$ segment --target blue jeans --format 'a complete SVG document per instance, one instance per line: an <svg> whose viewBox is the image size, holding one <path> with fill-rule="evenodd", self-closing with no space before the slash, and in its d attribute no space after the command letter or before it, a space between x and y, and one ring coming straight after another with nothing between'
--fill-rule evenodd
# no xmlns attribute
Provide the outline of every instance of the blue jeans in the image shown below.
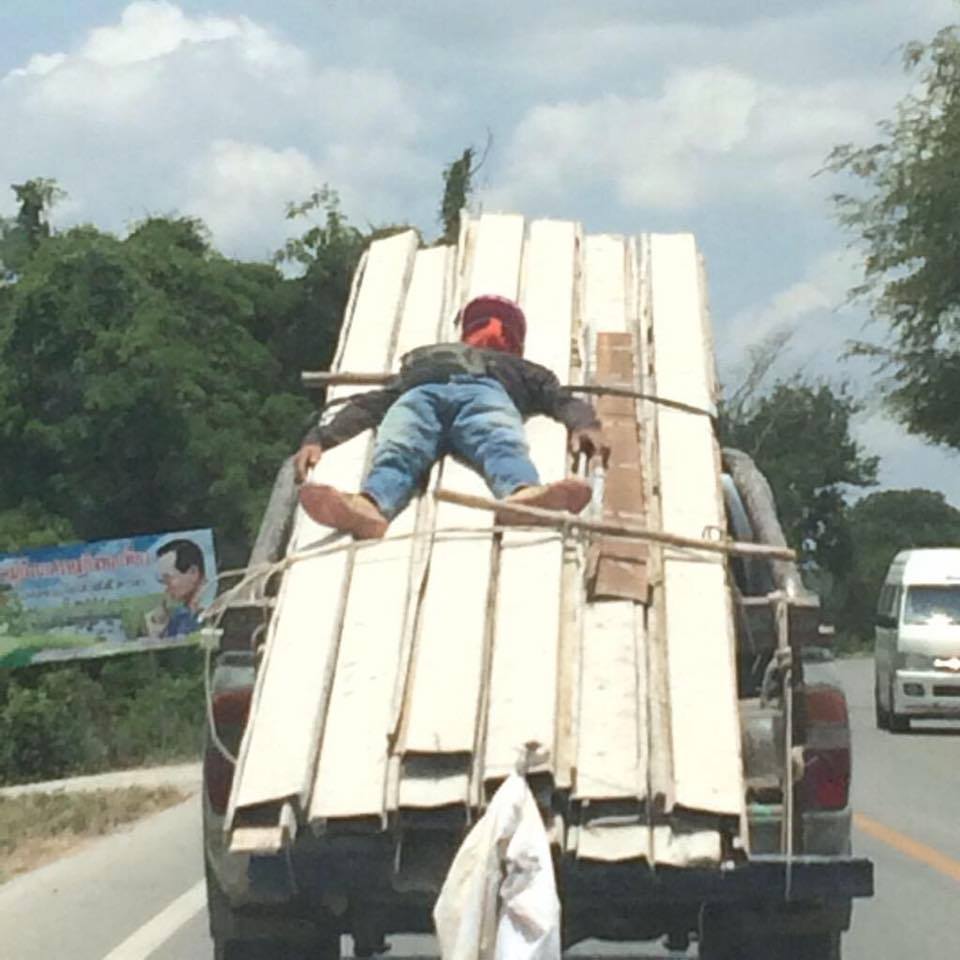
<svg viewBox="0 0 960 960"><path fill-rule="evenodd" d="M504 388L497 380L485 376L457 375L447 382L424 384L404 392L385 414L378 431L372 464L361 491L372 498L386 517L392 519L408 504L419 483L439 457L451 453L457 455L482 474L495 497L502 498L520 487L539 483L538 473L530 458L521 415Z"/></svg>

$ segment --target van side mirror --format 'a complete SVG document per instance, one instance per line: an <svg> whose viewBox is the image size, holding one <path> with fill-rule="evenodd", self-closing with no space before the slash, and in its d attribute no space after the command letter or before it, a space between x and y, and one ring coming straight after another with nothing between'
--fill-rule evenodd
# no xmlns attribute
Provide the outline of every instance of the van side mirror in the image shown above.
<svg viewBox="0 0 960 960"><path fill-rule="evenodd" d="M896 618L890 614L878 613L875 618L875 622L876 626L884 628L896 628Z"/></svg>

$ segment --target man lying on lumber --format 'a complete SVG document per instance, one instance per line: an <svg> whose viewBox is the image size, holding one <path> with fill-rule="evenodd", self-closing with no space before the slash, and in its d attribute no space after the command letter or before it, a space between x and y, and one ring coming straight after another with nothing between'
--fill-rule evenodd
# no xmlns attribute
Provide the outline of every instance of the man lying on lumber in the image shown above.
<svg viewBox="0 0 960 960"><path fill-rule="evenodd" d="M580 513L590 500L591 487L581 479L568 478L542 485L529 455L523 425L524 418L543 413L568 426L571 452L607 457L599 422L589 404L569 394L550 370L522 358L527 323L520 306L499 296L480 296L470 301L459 314L462 342L437 344L416 349L401 358L401 371L385 388L351 397L330 421L317 423L307 434L294 462L299 483L326 450L379 423L372 463L359 494L344 493L326 485L304 484L299 494L303 507L315 521L364 539L383 537L390 520L402 511L439 457L451 452L481 473L495 496L507 503ZM510 514L502 514L499 522L511 522ZM515 523L529 522L514 513Z"/></svg>

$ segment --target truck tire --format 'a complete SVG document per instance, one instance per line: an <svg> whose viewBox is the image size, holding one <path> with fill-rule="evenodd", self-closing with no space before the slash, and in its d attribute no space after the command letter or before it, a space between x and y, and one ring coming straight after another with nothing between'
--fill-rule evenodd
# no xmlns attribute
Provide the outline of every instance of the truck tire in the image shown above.
<svg viewBox="0 0 960 960"><path fill-rule="evenodd" d="M893 680L891 678L889 690L889 700L888 725L887 729L892 733L896 734L909 732L910 728L910 721L909 717L895 712L894 707Z"/></svg>
<svg viewBox="0 0 960 960"><path fill-rule="evenodd" d="M878 730L885 730L889 729L889 712L883 708L880 697L879 686L879 679L875 677L874 694L875 716L875 723Z"/></svg>
<svg viewBox="0 0 960 960"><path fill-rule="evenodd" d="M206 877L209 918L214 960L340 960L340 937L339 932L320 930L308 941L289 942L281 938L273 937L249 939L231 937L234 910L211 868L206 865Z"/></svg>

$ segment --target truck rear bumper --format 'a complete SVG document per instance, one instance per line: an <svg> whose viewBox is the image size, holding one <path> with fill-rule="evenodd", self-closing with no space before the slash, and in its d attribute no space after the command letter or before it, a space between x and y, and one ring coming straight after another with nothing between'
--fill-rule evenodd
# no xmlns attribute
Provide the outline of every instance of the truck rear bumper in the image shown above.
<svg viewBox="0 0 960 960"><path fill-rule="evenodd" d="M758 857L729 869L661 868L655 871L625 864L576 864L564 878L564 922L568 941L574 943L586 938L617 939L650 939L665 932L697 930L706 911L718 911L748 918L750 929L813 935L839 932L849 927L852 899L873 894L873 865L865 859L804 856L793 859L789 865L782 857Z"/></svg>
<svg viewBox="0 0 960 960"><path fill-rule="evenodd" d="M896 672L893 687L893 708L895 713L907 716L926 717L948 719L960 719L960 674L950 671L910 670L901 669Z"/></svg>
<svg viewBox="0 0 960 960"><path fill-rule="evenodd" d="M867 859L848 857L799 856L788 863L780 856L758 856L730 868L673 867L652 869L641 861L602 863L563 856L558 864L558 885L562 898L566 942L571 944L587 938L646 940L673 932L696 931L704 907L734 909L751 916L753 925L767 918L780 930L788 918L804 934L844 930L849 922L851 900L873 893L873 867ZM397 872L390 846L370 837L365 844L360 838L342 838L342 843L306 843L287 857L254 857L249 862L243 912L251 922L261 923L290 911L297 902L312 917L323 915L333 924L359 924L383 934L432 930L432 908L457 844L453 837L449 847L424 860L416 869Z"/></svg>
<svg viewBox="0 0 960 960"><path fill-rule="evenodd" d="M760 856L728 869L680 868L660 868L655 871L624 864L578 864L566 874L565 891L568 896L620 898L634 901L711 902L746 902L758 904L780 904L790 902L848 899L873 896L873 863L865 858L808 856L794 857L789 863L783 856Z"/></svg>

